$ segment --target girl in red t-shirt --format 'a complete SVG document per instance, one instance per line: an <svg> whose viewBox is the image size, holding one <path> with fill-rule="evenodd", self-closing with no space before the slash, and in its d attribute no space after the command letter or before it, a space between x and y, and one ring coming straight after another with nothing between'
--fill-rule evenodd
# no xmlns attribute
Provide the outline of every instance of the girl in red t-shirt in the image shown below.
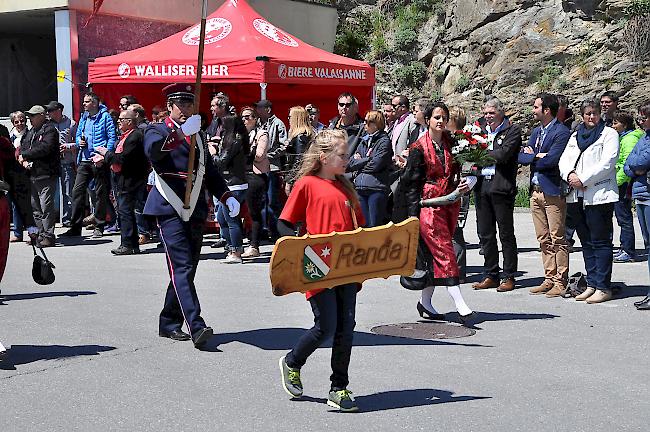
<svg viewBox="0 0 650 432"><path fill-rule="evenodd" d="M305 153L296 176L296 181L279 219L278 228L281 235L294 235L296 223L301 223L308 234L318 234L354 230L357 224L365 224L354 187L344 176L349 156L347 152L347 134L340 130L324 130L317 135ZM301 336L291 352L279 360L284 390L293 398L302 396L303 390L299 371L312 353L327 339L333 337L331 364L332 368L331 385L327 404L343 411L354 411L358 409L352 393L346 388L349 382L348 373L355 323L355 307L358 284L347 284L328 289L314 290L306 293L314 315L314 326ZM325 247L320 254L325 257L329 251Z"/></svg>

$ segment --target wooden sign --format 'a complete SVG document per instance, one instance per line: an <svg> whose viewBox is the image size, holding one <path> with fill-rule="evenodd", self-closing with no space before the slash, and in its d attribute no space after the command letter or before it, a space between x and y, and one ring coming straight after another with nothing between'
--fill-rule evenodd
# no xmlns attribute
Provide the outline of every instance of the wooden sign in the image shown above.
<svg viewBox="0 0 650 432"><path fill-rule="evenodd" d="M295 292L305 292L319 288L330 288L347 283L362 282L368 279L396 275L408 276L414 273L419 236L419 219L412 217L403 222L370 228L358 228L353 231L316 235L306 235L299 237L283 237L276 242L270 262L270 274L273 295L280 296Z"/></svg>

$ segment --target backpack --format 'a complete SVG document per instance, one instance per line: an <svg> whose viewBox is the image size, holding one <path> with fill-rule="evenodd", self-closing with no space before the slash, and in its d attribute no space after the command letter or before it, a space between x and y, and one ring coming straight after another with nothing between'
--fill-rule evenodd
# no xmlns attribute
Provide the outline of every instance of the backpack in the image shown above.
<svg viewBox="0 0 650 432"><path fill-rule="evenodd" d="M561 295L564 298L576 297L584 292L587 288L587 284L585 275L581 272L577 272L569 277L567 285Z"/></svg>

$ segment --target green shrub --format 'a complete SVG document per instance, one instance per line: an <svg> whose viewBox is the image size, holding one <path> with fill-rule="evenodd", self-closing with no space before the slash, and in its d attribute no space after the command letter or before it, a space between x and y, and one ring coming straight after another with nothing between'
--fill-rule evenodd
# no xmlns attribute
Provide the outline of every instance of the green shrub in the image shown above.
<svg viewBox="0 0 650 432"><path fill-rule="evenodd" d="M409 48L416 43L418 38L417 34L414 30L410 29L405 29L403 28L396 31L394 36L395 48Z"/></svg>
<svg viewBox="0 0 650 432"><path fill-rule="evenodd" d="M463 74L458 78L458 79L455 85L455 91L458 93L462 92L468 89L471 83L471 81L469 77Z"/></svg>
<svg viewBox="0 0 650 432"><path fill-rule="evenodd" d="M420 87L425 79L426 71L426 67L423 62L414 61L409 64L396 69L395 74L396 78L400 84L404 87Z"/></svg>
<svg viewBox="0 0 650 432"><path fill-rule="evenodd" d="M515 207L520 207L529 208L530 206L530 199L529 188L527 187L519 187L517 193L515 200Z"/></svg>
<svg viewBox="0 0 650 432"><path fill-rule="evenodd" d="M556 63L552 63L545 66L538 74L536 82L539 90L543 91L547 91L551 89L562 74L562 68Z"/></svg>
<svg viewBox="0 0 650 432"><path fill-rule="evenodd" d="M368 49L367 41L364 36L353 28L349 28L338 32L335 41L334 52L337 54L356 59L362 60Z"/></svg>
<svg viewBox="0 0 650 432"><path fill-rule="evenodd" d="M633 0L630 5L626 8L625 13L628 17L632 17L637 16L650 14L650 0Z"/></svg>

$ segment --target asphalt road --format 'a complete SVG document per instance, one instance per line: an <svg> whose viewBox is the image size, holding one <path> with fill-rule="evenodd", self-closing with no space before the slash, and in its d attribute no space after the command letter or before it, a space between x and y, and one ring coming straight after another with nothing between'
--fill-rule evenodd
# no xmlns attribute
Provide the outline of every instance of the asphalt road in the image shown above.
<svg viewBox="0 0 650 432"><path fill-rule="evenodd" d="M376 325L418 321L415 307L420 294L402 289L396 279L367 281L358 298L356 334L350 369L350 388L356 395L361 412L350 414L337 413L324 404L329 386L329 347L318 349L301 372L306 396L291 402L280 386L278 358L288 351L313 318L308 304L300 294L274 298L268 279L268 258L272 246L263 247L264 257L243 265L220 264L223 252L208 247L212 240L206 239L196 281L205 319L216 331L208 352L195 350L190 342L177 342L157 337L157 318L168 278L163 254L152 245L140 256L114 257L108 251L119 243L118 235L46 250L56 266L56 283L38 287L31 279L31 248L22 244L11 245L8 267L2 285L3 303L0 307L0 339L10 350L9 358L0 364L0 431L292 431L296 430L515 431L647 431L650 420L647 337L650 313L636 311L632 303L644 295L648 284L648 263L614 264L614 281L628 284L617 299L598 305L528 295L527 288L541 282L542 268L529 213L515 214L519 248L520 288L510 293L471 290L468 282L462 288L468 304L483 315L476 335L467 338L430 341L374 335L370 330ZM475 248L469 250L470 282L477 280L482 260ZM451 299L442 288L433 295L436 306L445 313L453 309ZM477 244L473 213L465 230L468 241ZM571 272L584 270L580 253L571 255Z"/></svg>

